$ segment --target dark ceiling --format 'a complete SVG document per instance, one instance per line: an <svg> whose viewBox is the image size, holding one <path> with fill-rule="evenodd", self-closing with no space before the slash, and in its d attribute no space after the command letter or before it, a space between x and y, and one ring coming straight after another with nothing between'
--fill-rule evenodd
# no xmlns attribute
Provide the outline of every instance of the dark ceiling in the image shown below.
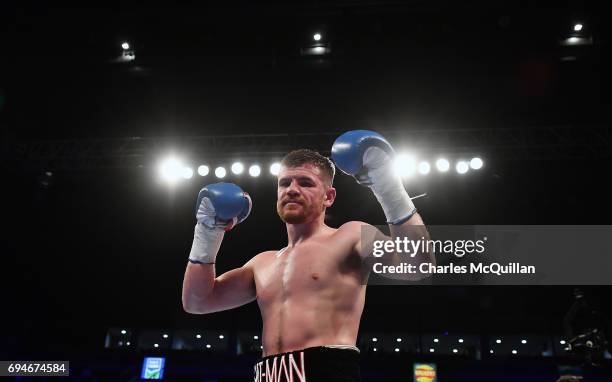
<svg viewBox="0 0 612 382"><path fill-rule="evenodd" d="M589 2L550 2L537 5L514 2L460 2L385 1L381 2L343 1L330 3L302 2L288 4L239 2L200 6L196 2L176 5L142 3L123 6L45 6L34 3L16 10L16 23L5 25L8 46L3 62L11 66L5 72L3 123L9 138L61 138L233 134L248 132L313 132L367 127L375 129L481 127L507 125L598 124L604 116L604 85L610 78L604 73L607 29L598 7ZM583 34L593 36L595 44L584 47L561 47L558 41L569 36L576 21L584 24ZM324 57L303 57L299 50L311 43L314 32L320 32L332 53ZM129 63L112 63L121 53L121 42L129 41L137 59ZM561 61L565 57L575 57L574 61Z"/></svg>

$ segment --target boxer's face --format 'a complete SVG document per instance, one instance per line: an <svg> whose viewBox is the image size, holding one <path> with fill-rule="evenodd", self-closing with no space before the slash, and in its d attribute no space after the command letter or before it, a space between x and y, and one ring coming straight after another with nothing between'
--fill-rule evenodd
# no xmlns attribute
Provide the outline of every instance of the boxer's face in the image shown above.
<svg viewBox="0 0 612 382"><path fill-rule="evenodd" d="M299 224L309 222L317 218L324 212L326 208L332 205L335 198L335 189L327 184L324 179L320 169L312 165L307 164L297 167L282 167L278 177L277 200L277 211L280 217L284 222L292 224Z"/></svg>

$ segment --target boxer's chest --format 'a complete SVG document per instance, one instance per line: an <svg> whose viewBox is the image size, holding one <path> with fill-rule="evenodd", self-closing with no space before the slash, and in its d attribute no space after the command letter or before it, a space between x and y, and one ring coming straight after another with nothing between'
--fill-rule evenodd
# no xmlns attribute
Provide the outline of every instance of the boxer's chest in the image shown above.
<svg viewBox="0 0 612 382"><path fill-rule="evenodd" d="M300 294L329 287L334 281L338 272L338 257L333 248L319 244L314 245L306 245L302 247L282 250L268 258L255 272L258 301L263 302L286 298Z"/></svg>

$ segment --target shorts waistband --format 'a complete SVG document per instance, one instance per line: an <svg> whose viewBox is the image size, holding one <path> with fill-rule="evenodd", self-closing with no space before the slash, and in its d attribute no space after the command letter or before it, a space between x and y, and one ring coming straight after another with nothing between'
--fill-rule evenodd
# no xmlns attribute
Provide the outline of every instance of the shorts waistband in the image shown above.
<svg viewBox="0 0 612 382"><path fill-rule="evenodd" d="M337 345L331 344L333 345L326 345L316 346L300 349L279 353L268 355L264 357L260 358L260 361L272 358L290 354L298 354L301 352L305 352L307 353L314 352L326 349L330 349L345 350L354 351L360 354L360 350L358 347L350 345Z"/></svg>
<svg viewBox="0 0 612 382"><path fill-rule="evenodd" d="M356 346L348 345L325 345L322 347L327 348L335 349L352 350L357 352L360 353L360 351Z"/></svg>

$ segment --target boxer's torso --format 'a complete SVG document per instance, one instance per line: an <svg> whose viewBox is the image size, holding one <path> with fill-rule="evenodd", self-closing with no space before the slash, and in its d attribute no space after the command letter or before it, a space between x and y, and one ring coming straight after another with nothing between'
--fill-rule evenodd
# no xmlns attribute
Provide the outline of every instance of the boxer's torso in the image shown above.
<svg viewBox="0 0 612 382"><path fill-rule="evenodd" d="M353 251L354 241L349 234L341 229L326 228L312 237L292 247L277 252L273 251L261 253L253 263L257 300L263 318L263 329L262 338L265 356L315 346L334 344L341 345L355 345L360 320L365 300L365 291L360 256Z"/></svg>

